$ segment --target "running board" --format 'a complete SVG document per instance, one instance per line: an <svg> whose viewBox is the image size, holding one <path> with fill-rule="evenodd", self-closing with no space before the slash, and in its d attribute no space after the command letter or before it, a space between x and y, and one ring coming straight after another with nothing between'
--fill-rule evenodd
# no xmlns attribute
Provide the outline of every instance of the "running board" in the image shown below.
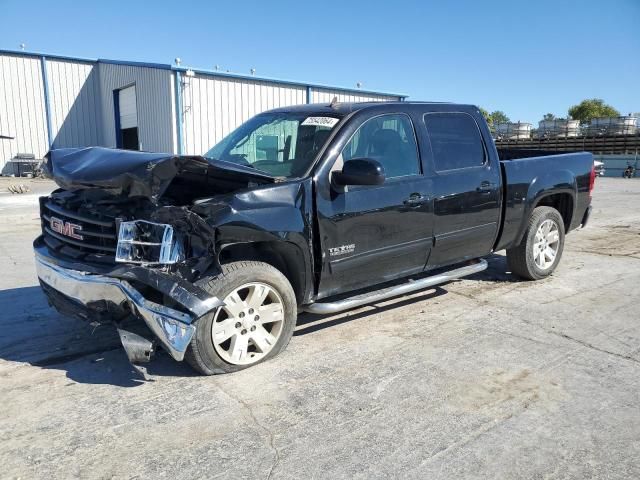
<svg viewBox="0 0 640 480"><path fill-rule="evenodd" d="M468 265L446 272L417 280L410 280L406 283L367 293L362 294L333 302L321 303L314 303L303 307L304 311L317 314L331 314L355 308L363 305L376 303L380 301L420 290L483 271L488 267L487 260L481 259L476 263Z"/></svg>

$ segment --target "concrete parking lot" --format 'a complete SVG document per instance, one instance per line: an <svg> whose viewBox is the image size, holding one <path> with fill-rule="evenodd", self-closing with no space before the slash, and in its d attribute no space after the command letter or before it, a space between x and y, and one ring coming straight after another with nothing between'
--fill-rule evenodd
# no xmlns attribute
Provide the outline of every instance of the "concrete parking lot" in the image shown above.
<svg viewBox="0 0 640 480"><path fill-rule="evenodd" d="M200 377L162 354L148 368L154 382L140 382L129 366L115 334L61 317L49 308L37 284L29 244L39 231L35 195L11 198L0 192L0 327L0 478L471 478L640 478L640 181L602 178L597 180L591 225L568 236L562 264L553 276L541 282L521 282L508 273L503 253L491 257L488 272L438 288L331 317L303 315L289 349L272 361L230 376ZM52 184L32 182L35 193L50 189Z"/></svg>

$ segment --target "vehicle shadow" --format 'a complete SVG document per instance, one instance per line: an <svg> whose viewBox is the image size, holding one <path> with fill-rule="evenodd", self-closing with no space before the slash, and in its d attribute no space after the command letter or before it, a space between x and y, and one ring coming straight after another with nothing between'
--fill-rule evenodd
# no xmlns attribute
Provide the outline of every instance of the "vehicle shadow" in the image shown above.
<svg viewBox="0 0 640 480"><path fill-rule="evenodd" d="M464 278L471 280L494 283L501 282L507 282L511 283L518 282L523 282L524 280L511 273L507 261L506 255L494 253L483 258L488 262L488 268L481 272L469 276Z"/></svg>
<svg viewBox="0 0 640 480"><path fill-rule="evenodd" d="M389 310L419 301L431 300L447 293L446 286L451 283L428 288L422 291L415 292L409 297L405 295L393 298L357 309L355 314L349 311L330 315L323 315L308 313L299 314L297 326L293 336L300 336L316 332L320 330L360 319L369 315ZM493 254L483 258L488 261L488 269L464 278L468 280L493 283L508 282L518 282L523 281L509 271L505 255ZM432 275L447 269L442 269L429 272L424 276ZM380 302L386 305L379 306Z"/></svg>
<svg viewBox="0 0 640 480"><path fill-rule="evenodd" d="M298 316L297 327L294 332L294 336L301 336L346 323L358 320L371 315L387 311L419 301L431 300L447 293L447 290L439 286L413 293L410 298L406 295L382 301L375 304L365 305L356 309L335 314L324 315L305 312Z"/></svg>
<svg viewBox="0 0 640 480"><path fill-rule="evenodd" d="M129 364L116 331L112 326L102 326L95 328L81 321L63 316L50 307L39 286L0 290L0 328L3 334L0 338L0 360L27 364L38 368L64 371L67 377L76 382L90 384L106 384L124 387L132 387L144 383L142 376ZM447 293L447 284L391 299L357 309L332 315L300 314L294 336L302 336L361 319L370 315L390 310L419 301L431 300ZM196 375L186 363L173 361L165 352L159 350L154 360L146 366L149 377L187 377ZM489 269L466 278L474 281L495 283L519 281L516 277L507 272L506 258L502 255L492 255L487 258Z"/></svg>
<svg viewBox="0 0 640 480"><path fill-rule="evenodd" d="M0 338L0 360L31 365L38 368L60 370L64 371L69 379L80 383L95 384L108 384L117 386L128 387L139 385L144 382L142 377L128 362L116 330L111 326L100 326L95 328L84 322L60 315L48 305L46 298L39 286L0 290L0 328L3 334ZM159 351L157 357L148 366L147 370L150 377L181 377L196 375L186 364L175 362L163 351Z"/></svg>

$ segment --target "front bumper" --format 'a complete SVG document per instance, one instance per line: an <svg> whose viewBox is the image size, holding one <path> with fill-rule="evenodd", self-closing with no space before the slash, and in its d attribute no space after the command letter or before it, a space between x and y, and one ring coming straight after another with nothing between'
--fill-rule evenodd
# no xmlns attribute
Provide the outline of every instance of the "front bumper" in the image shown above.
<svg viewBox="0 0 640 480"><path fill-rule="evenodd" d="M201 301L197 308L191 308L187 313L148 300L126 280L109 276L66 268L53 261L36 248L35 253L37 275L52 303L64 313L72 313L73 305L77 305L79 316L89 318L94 312L97 317L107 311L128 311L144 321L162 345L174 359L181 361L195 331L192 322L204 314L223 304L217 297L211 297ZM53 299L61 295L65 300L65 309L58 307L61 302ZM183 296L176 294L175 302L182 304ZM191 300L190 307L194 306Z"/></svg>

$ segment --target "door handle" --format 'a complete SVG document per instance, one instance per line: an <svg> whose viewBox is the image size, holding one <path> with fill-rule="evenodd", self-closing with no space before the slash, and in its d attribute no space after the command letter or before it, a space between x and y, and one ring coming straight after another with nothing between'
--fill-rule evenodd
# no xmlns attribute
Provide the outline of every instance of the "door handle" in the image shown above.
<svg viewBox="0 0 640 480"><path fill-rule="evenodd" d="M496 184L492 182L487 181L483 181L480 185L480 186L476 188L476 192L481 193L490 193L496 186Z"/></svg>
<svg viewBox="0 0 640 480"><path fill-rule="evenodd" d="M419 193L412 193L403 203L406 205L419 205L425 203L429 200L429 197L423 195Z"/></svg>

